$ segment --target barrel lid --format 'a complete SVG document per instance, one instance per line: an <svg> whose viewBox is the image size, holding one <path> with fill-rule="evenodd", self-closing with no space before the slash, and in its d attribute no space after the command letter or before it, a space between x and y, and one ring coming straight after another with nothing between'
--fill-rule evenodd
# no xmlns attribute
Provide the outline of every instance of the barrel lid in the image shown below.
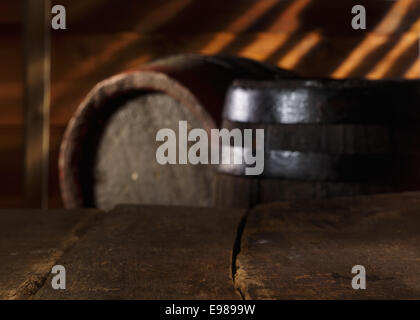
<svg viewBox="0 0 420 320"><path fill-rule="evenodd" d="M344 80L328 79L281 79L274 81L237 80L233 83L228 92L223 113L223 119L237 122L294 124L303 123L350 123L373 124L420 121L420 81L399 79L389 80L348 79Z"/></svg>

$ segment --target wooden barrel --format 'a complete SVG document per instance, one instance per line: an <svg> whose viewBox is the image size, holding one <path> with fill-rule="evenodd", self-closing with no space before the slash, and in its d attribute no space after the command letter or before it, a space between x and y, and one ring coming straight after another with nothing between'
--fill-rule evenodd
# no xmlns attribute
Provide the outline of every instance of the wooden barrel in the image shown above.
<svg viewBox="0 0 420 320"><path fill-rule="evenodd" d="M298 199L315 199L420 189L420 82L415 80L334 80L330 79L306 80L293 79L285 81L238 81L230 88L224 110L222 127L229 129L264 129L264 170L261 176L244 176L246 164L219 165L214 188L214 203L219 206L251 207L259 203Z"/></svg>
<svg viewBox="0 0 420 320"><path fill-rule="evenodd" d="M187 120L189 128L202 128L208 131L212 128L216 128L220 120L221 112L228 87L236 78L255 79L274 79L281 76L290 76L290 73L269 65L243 58L226 56L207 56L192 54L173 56L153 62L136 70L116 75L97 84L81 104L70 121L61 145L59 165L61 191L66 208L89 207L109 209L119 203L129 203L209 206L212 201L212 178L214 170L210 166L198 165L159 165L156 160L156 150L161 143L156 142L156 134L160 129L169 128L178 133L178 121Z"/></svg>

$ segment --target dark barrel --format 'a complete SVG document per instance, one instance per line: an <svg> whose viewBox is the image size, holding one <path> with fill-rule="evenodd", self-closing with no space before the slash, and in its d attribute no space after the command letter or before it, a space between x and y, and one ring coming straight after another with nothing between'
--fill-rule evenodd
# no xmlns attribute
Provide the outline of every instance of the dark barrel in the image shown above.
<svg viewBox="0 0 420 320"><path fill-rule="evenodd" d="M69 208L86 207L97 207L103 209L109 209L119 203L131 203L208 206L212 203L212 181L214 169L210 166L198 165L159 165L156 160L156 151L161 143L156 142L156 134L160 129L169 128L178 133L178 121L183 120L188 121L189 128L202 128L208 131L219 124L226 93L231 83L237 78L254 79L274 79L292 74L275 67L244 58L225 56L207 56L195 54L173 56L153 62L138 69L116 75L97 84L83 101L70 121L62 141L59 164L61 189L65 207Z"/></svg>
<svg viewBox="0 0 420 320"><path fill-rule="evenodd" d="M324 79L308 80L290 79L274 81L238 81L233 84L227 96L223 117L222 127L229 129L264 129L264 170L261 176L245 176L246 164L219 165L214 188L214 204L220 206L251 207L259 203L298 199L319 199L333 197L415 190L420 189L420 80L366 80L360 79L342 80Z"/></svg>

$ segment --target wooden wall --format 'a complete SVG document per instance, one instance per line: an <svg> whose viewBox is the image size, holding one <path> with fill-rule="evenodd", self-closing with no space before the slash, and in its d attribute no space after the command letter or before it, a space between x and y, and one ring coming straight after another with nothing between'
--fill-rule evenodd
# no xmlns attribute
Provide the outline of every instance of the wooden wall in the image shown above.
<svg viewBox="0 0 420 320"><path fill-rule="evenodd" d="M70 117L79 103L95 83L113 74L139 65L152 59L170 54L193 52L212 54L222 52L267 61L309 77L330 76L338 78L353 77L384 78L420 78L419 49L420 19L420 0L387 1L383 0L293 0L238 0L234 1L218 0L98 0L82 1L60 0L53 3L65 5L67 12L67 31L53 31L52 46L52 100L51 123L50 186L50 206L57 207L62 206L59 194L57 172L57 157L61 136ZM22 131L23 118L22 77L22 1L0 0L0 151L0 207L18 207L24 205L22 195L23 138ZM351 7L356 4L364 4L367 10L367 30L352 30L351 25Z"/></svg>

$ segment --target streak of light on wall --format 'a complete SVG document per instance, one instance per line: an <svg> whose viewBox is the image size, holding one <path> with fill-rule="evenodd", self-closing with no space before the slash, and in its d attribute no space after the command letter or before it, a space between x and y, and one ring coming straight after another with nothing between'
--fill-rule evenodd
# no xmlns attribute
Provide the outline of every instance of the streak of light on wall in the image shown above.
<svg viewBox="0 0 420 320"><path fill-rule="evenodd" d="M403 34L401 38L397 43L379 63L368 73L367 78L372 79L378 79L384 77L397 60L406 50L419 41L419 37L418 33L420 29L420 18L407 33Z"/></svg>
<svg viewBox="0 0 420 320"><path fill-rule="evenodd" d="M283 57L277 62L278 66L286 69L290 69L294 68L303 57L313 48L320 42L322 37L320 33L315 31L316 32L311 32L307 34Z"/></svg>
<svg viewBox="0 0 420 320"><path fill-rule="evenodd" d="M419 57L408 70L405 74L404 77L408 79L415 79L420 78L420 57Z"/></svg>
<svg viewBox="0 0 420 320"><path fill-rule="evenodd" d="M389 39L389 35L397 29L403 20L414 0L403 0L395 2L384 18L371 34L370 32L359 45L355 48L341 65L330 75L335 78L343 78L347 76L361 64L366 58L366 57Z"/></svg>
<svg viewBox="0 0 420 320"><path fill-rule="evenodd" d="M284 33L282 34L275 34L259 33L254 41L250 45L238 52L239 55L249 58L259 60L263 60L267 58L271 54L285 43L289 39L289 35Z"/></svg>
<svg viewBox="0 0 420 320"><path fill-rule="evenodd" d="M289 40L294 32L299 28L299 23L298 16L302 11L310 2L310 0L299 0L291 3L268 29L268 32L274 32L271 34L263 33L259 34L255 40L249 45L237 53L240 55L259 60L264 60ZM291 22L287 29L288 33L275 33L286 19Z"/></svg>

